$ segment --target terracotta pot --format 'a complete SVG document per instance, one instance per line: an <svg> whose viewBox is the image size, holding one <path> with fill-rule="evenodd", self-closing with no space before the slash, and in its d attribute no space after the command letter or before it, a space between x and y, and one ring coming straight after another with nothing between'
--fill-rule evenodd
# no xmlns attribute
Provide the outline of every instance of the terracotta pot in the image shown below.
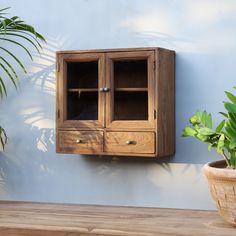
<svg viewBox="0 0 236 236"><path fill-rule="evenodd" d="M226 168L226 164L224 160L220 161L217 161L205 164L203 168L204 172L208 179L208 182L211 194L214 200L219 213L226 221L234 225L236 225L236 170L228 169Z"/></svg>

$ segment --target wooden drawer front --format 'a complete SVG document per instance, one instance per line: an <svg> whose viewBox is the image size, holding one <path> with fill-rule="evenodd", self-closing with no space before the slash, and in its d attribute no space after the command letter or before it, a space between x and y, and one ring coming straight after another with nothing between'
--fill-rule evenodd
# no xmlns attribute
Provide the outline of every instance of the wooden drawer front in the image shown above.
<svg viewBox="0 0 236 236"><path fill-rule="evenodd" d="M106 132L104 141L105 147L104 145L105 152L118 153L145 153L150 154L155 152L155 133L153 132Z"/></svg>
<svg viewBox="0 0 236 236"><path fill-rule="evenodd" d="M98 153L103 152L103 132L101 131L59 131L58 136L58 151L61 152L77 153L82 154L94 154Z"/></svg>

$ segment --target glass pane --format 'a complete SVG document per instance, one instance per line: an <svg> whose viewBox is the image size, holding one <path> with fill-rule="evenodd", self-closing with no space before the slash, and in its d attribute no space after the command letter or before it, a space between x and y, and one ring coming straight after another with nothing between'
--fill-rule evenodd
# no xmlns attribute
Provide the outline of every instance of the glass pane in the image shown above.
<svg viewBox="0 0 236 236"><path fill-rule="evenodd" d="M147 88L147 60L125 60L121 61L114 61L114 80L115 88Z"/></svg>
<svg viewBox="0 0 236 236"><path fill-rule="evenodd" d="M148 93L146 92L117 92L117 90L114 94L114 120L148 120Z"/></svg>
<svg viewBox="0 0 236 236"><path fill-rule="evenodd" d="M68 92L67 99L67 119L70 120L98 120L98 92Z"/></svg>
<svg viewBox="0 0 236 236"><path fill-rule="evenodd" d="M93 61L91 62L67 62L67 80L68 82L67 87L68 89L79 88L98 88L98 61Z"/></svg>

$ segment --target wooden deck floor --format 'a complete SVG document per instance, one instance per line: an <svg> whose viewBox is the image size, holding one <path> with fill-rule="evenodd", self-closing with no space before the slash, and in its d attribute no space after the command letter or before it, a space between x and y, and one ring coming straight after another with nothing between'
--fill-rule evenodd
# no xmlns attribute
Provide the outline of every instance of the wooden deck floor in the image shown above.
<svg viewBox="0 0 236 236"><path fill-rule="evenodd" d="M220 218L215 211L204 211L184 210L170 209L148 208L121 207L86 205L56 204L33 203L17 202L2 202L0 204L0 236L89 236L157 236L161 235L166 236L200 236L204 235L208 236L212 235L217 236L236 236L236 228L232 227Z"/></svg>

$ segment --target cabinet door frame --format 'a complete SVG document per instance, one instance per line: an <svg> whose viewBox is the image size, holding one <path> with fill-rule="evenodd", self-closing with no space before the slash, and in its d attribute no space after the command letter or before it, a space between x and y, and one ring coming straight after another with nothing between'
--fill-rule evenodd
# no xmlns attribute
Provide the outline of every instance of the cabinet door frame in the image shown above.
<svg viewBox="0 0 236 236"><path fill-rule="evenodd" d="M103 88L105 84L105 73L104 64L105 60L104 53L91 53L87 54L83 53L70 53L66 54L57 54L57 66L59 69L57 76L57 128L81 128L85 129L102 128L105 126L105 93L100 92L100 88ZM67 62L90 62L92 61L98 61L98 120L67 120Z"/></svg>
<svg viewBox="0 0 236 236"><path fill-rule="evenodd" d="M108 52L105 57L106 63L106 86L110 89L106 96L106 127L110 129L124 129L135 128L139 129L146 128L151 128L151 129L155 128L154 105L154 97L155 88L154 84L155 68L155 52L150 50L145 51L113 52ZM118 61L123 59L134 60L143 59L147 59L147 70L148 76L147 74L148 82L148 120L114 120L114 79L114 70L113 61Z"/></svg>

